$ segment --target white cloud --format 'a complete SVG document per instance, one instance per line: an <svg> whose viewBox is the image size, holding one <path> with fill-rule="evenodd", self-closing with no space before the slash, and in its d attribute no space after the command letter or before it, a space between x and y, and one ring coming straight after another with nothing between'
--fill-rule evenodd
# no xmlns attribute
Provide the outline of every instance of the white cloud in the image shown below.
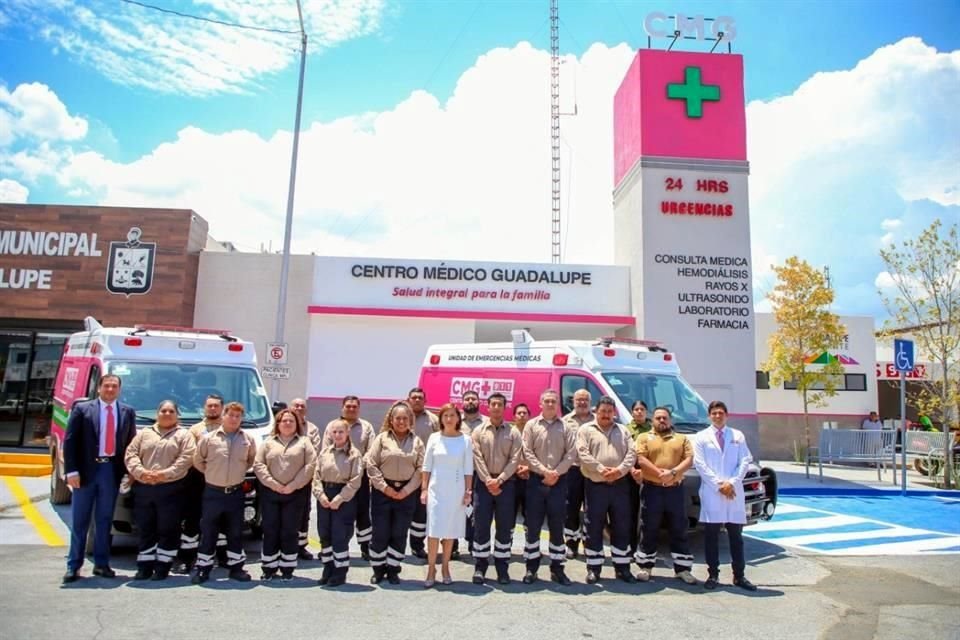
<svg viewBox="0 0 960 640"><path fill-rule="evenodd" d="M243 91L255 83L260 76L282 70L298 57L299 35L240 29L181 17L111 0L6 0L6 9L15 20L28 25L61 52L93 68L115 82L162 92L201 95ZM305 27L309 37L309 52L318 53L345 41L373 33L379 28L384 0L307 0L303 3ZM194 0L192 4L175 6L182 11L211 19L296 32L299 28L295 3L289 0Z"/></svg>
<svg viewBox="0 0 960 640"><path fill-rule="evenodd" d="M326 254L549 261L550 256L549 55L523 42L512 48L492 49L462 74L450 99L444 103L419 90L389 110L304 125L298 175L293 250ZM796 254L817 266L829 265L838 295L837 311L875 312L880 300L870 290L883 266L875 252L885 233L911 234L919 215L911 208L923 203L946 217L956 213L945 194L957 193L960 173L935 169L960 165L960 122L953 115L953 105L960 104L960 52L940 53L911 37L877 51L850 70L818 73L788 96L748 105L753 257L757 308L763 308L762 294L773 285L769 265ZM125 164L92 152L65 154L57 178L64 190L86 189L92 202L114 205L188 207L210 220L212 235L255 251L262 243L277 249L282 241L291 139L289 130L265 138L244 130L215 135L189 126L147 155ZM565 58L561 85L569 88L576 73L579 115L562 120L565 260L604 264L612 261L612 98L634 53L624 46L593 45L581 59Z"/></svg>
<svg viewBox="0 0 960 640"><path fill-rule="evenodd" d="M10 145L15 139L28 137L40 140L54 140L73 141L81 139L86 135L88 128L87 121L82 117L70 115L66 107L56 94L45 84L36 82L20 84L11 92L0 84L0 146Z"/></svg>
<svg viewBox="0 0 960 640"><path fill-rule="evenodd" d="M896 281L890 273L886 271L882 271L875 276L874 285L878 290L894 289L896 286Z"/></svg>
<svg viewBox="0 0 960 640"><path fill-rule="evenodd" d="M29 195L29 189L25 186L14 180L4 178L0 180L0 202L7 203L26 203Z"/></svg>

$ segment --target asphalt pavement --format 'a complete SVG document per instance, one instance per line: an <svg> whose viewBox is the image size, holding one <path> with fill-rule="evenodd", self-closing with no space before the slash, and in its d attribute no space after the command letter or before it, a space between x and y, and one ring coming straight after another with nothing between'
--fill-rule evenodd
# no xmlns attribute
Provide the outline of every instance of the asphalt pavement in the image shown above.
<svg viewBox="0 0 960 640"><path fill-rule="evenodd" d="M811 496L789 495L781 501L782 512L768 524L747 528L748 577L761 587L752 595L731 586L728 566L721 572L722 587L713 593L679 583L661 559L649 584L627 585L614 581L609 559L600 585L586 586L582 558L568 563L567 572L575 584L565 588L548 582L546 568L541 569L541 581L531 586L521 585L522 563L515 554L510 586L471 584L472 561L453 562L454 585L422 589L423 562L407 559L399 586L369 586L370 569L354 550L348 585L336 590L316 586L321 569L318 562L303 562L293 583L231 583L220 569L209 584L194 587L184 575L161 582L131 582L136 560L130 540L122 539L111 563L122 576L114 580L88 577L70 586L61 586L70 507L52 507L44 496L46 478L0 478L0 594L5 605L0 639L127 638L150 634L165 638L231 638L282 635L290 637L424 639L497 635L515 638L562 638L635 637L651 634L680 638L721 637L732 638L858 640L867 638L960 640L960 555L947 544L932 554L904 551L855 555L827 553L809 545L792 545L790 534L772 535L776 524L802 523L804 510L812 513L809 524L823 525L823 519L844 516L864 520L839 526L857 525L845 535L867 533L883 526L926 529L953 536L952 525L931 526L926 511L923 521L890 522L922 502L926 510L935 494L916 496L917 502L893 505L884 501L895 493L858 499L857 503L883 503L887 520L881 523L845 503L815 501L841 499L843 495L816 495L815 489L876 489L876 472L868 469L841 469L839 475L809 486ZM782 486L805 486L793 477L803 470L781 462ZM695 576L705 578L701 537L694 534ZM250 539L247 549L251 574L258 577L258 544ZM513 553L523 549L518 535ZM660 558L670 556L665 545Z"/></svg>

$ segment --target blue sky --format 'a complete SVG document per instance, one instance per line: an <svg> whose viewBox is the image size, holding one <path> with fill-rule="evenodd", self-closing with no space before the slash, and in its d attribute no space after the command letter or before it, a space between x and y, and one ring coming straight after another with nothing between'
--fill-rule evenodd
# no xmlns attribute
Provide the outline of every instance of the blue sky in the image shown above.
<svg viewBox="0 0 960 640"><path fill-rule="evenodd" d="M875 286L882 270L875 253L882 243L916 233L937 216L949 222L959 218L960 140L953 111L960 95L960 3L947 0L921 2L579 2L560 0L561 49L565 56L564 104L573 104L573 87L582 116L563 125L569 235L588 229L598 206L609 205L609 124L610 98L634 49L646 45L642 19L651 11L734 16L739 34L733 48L745 56L751 156L755 270L759 293L769 284L763 263L796 254L833 269L841 312L881 314ZM189 206L211 221L211 234L253 250L280 237L297 75L296 37L223 29L112 0L6 0L0 7L0 172L8 193L32 202ZM422 236L404 230L431 228L433 249L416 249L417 256L454 257L458 251L442 248L492 221L514 222L517 211L541 209L549 190L543 167L500 159L494 141L516 140L532 127L544 127L518 145L546 149L541 72L549 42L547 1L390 2L386 0L309 0L305 5L311 48L305 83L303 161L297 212L304 217L294 248L322 253L366 252L409 256ZM787 140L788 148L770 149L757 137L777 130L776 114L796 114L801 104L841 110L858 102L856 94L843 98L843 86L857 86L871 98L865 117L877 119L873 134L824 136L821 147L808 147L809 135ZM293 3L286 0L153 0L156 5L211 17L285 29L295 27ZM607 261L603 250L565 245L570 261ZM520 227L545 241L526 252L530 259L550 259L543 224ZM902 80L883 87L876 66L885 65ZM343 167L369 174L361 181L341 177ZM799 219L822 221L819 235ZM803 96L818 89L828 93L811 102ZM853 113L850 123L865 122L864 114ZM829 246L835 238L852 238L841 246ZM482 258L504 257L492 248Z"/></svg>

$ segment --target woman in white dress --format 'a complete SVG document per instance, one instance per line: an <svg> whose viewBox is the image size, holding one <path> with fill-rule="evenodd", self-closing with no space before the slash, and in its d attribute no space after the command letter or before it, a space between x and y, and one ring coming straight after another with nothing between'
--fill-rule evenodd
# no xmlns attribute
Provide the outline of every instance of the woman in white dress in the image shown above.
<svg viewBox="0 0 960 640"><path fill-rule="evenodd" d="M466 508L472 501L473 453L471 438L461 432L461 416L455 405L447 404L440 409L439 416L441 430L432 434L427 441L422 473L421 501L427 507L427 573L424 585L428 589L436 583L436 558L441 539L443 548L442 563L443 584L452 584L449 565L454 540L464 537Z"/></svg>

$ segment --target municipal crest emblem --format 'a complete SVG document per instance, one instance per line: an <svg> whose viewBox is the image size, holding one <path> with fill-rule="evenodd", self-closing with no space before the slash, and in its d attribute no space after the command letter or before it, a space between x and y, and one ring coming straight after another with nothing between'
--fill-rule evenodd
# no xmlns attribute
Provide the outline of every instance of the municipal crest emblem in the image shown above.
<svg viewBox="0 0 960 640"><path fill-rule="evenodd" d="M143 232L137 227L132 227L127 234L127 242L111 242L109 256L106 281L106 288L109 292L128 296L148 293L152 285L157 243L147 243L139 241Z"/></svg>

